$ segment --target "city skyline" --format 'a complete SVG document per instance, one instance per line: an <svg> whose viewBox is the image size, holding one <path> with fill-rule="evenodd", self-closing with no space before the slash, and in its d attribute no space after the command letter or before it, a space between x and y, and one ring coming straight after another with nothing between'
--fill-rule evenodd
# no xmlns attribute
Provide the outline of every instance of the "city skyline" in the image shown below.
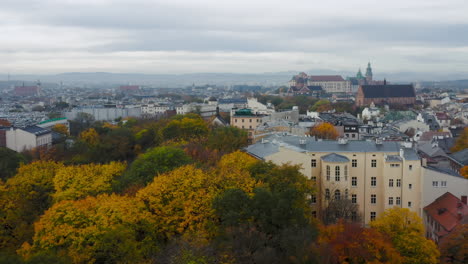
<svg viewBox="0 0 468 264"><path fill-rule="evenodd" d="M468 5L465 1L422 1L379 3L368 0L314 2L306 1L235 1L188 1L184 0L160 1L62 1L7 0L0 8L0 15L5 18L0 24L0 32L5 38L0 44L0 72L18 74L55 74L65 72L100 72L164 74L213 72L252 73L295 71L309 71L315 69L349 72L357 72L359 66L363 70L369 60L381 72L414 72L429 76L436 72L440 75L468 73L468 19L465 15Z"/></svg>

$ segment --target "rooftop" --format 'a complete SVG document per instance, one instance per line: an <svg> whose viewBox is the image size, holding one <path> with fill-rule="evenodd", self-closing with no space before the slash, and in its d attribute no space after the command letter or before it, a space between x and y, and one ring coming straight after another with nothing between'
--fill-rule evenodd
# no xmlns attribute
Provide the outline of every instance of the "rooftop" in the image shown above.
<svg viewBox="0 0 468 264"><path fill-rule="evenodd" d="M424 211L429 215L437 222L446 230L450 232L461 220L458 215L458 211L464 216L468 216L468 206L462 203L461 200L449 192L447 192L435 200L435 201L424 208Z"/></svg>
<svg viewBox="0 0 468 264"><path fill-rule="evenodd" d="M324 82L330 81L331 82L342 81L346 81L341 77L343 76L337 75L311 75L313 76L309 76L309 78L311 81Z"/></svg>
<svg viewBox="0 0 468 264"><path fill-rule="evenodd" d="M453 160L454 160L460 164L465 166L468 165L468 148L465 149L457 152L456 152L448 156L452 159Z"/></svg>
<svg viewBox="0 0 468 264"><path fill-rule="evenodd" d="M363 93L366 98L376 98L397 97L415 97L415 91L413 85L362 85L361 88Z"/></svg>
<svg viewBox="0 0 468 264"><path fill-rule="evenodd" d="M61 120L66 120L67 118L65 117L61 117L63 118L55 118L43 121L38 124L43 124L51 122L53 122Z"/></svg>
<svg viewBox="0 0 468 264"><path fill-rule="evenodd" d="M323 160L327 162L333 162L340 163L349 162L349 159L346 157L335 153L331 153L331 154L326 155L320 158Z"/></svg>
<svg viewBox="0 0 468 264"><path fill-rule="evenodd" d="M36 134L34 135L39 136L47 134L51 132L52 131L36 126L29 126L21 129L32 134Z"/></svg>

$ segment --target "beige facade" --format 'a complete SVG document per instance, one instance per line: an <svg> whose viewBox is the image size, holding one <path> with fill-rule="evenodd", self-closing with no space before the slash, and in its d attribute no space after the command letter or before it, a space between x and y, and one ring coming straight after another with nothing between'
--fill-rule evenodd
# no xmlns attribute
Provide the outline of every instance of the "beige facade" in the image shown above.
<svg viewBox="0 0 468 264"><path fill-rule="evenodd" d="M324 91L328 93L347 93L351 92L351 82L349 81L344 80L340 81L320 81L308 80L307 86L321 86Z"/></svg>
<svg viewBox="0 0 468 264"><path fill-rule="evenodd" d="M230 125L241 129L247 130L249 142L252 143L254 138L255 131L262 123L262 119L263 115L258 115L254 114L248 115L238 115L234 114L231 118Z"/></svg>
<svg viewBox="0 0 468 264"><path fill-rule="evenodd" d="M386 209L396 206L410 209L421 216L422 212L421 198L422 194L422 169L420 161L412 149L407 149L394 142L385 142L386 147L375 146L369 147L373 142L356 141L340 143L336 141L316 142L307 139L307 143L303 142L296 145L283 143L279 140L275 139L277 145L276 149L273 142L265 143L257 143L258 147L250 147L246 150L255 156L277 164L288 163L302 165L302 173L316 182L317 195L314 199L313 210L318 217L322 216L324 210L334 198L343 199L349 199L353 203L357 204L358 208L353 214L365 224L369 224L371 218L379 216ZM264 154L255 154L265 152L261 149L267 148L269 153ZM271 146L261 146L261 144L271 144ZM414 155L406 155L409 151Z"/></svg>

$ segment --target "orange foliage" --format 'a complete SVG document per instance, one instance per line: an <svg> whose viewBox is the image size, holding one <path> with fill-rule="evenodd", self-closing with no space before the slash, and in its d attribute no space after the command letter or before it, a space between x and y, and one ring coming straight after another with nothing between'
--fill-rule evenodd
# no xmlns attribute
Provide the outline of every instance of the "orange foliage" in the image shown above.
<svg viewBox="0 0 468 264"><path fill-rule="evenodd" d="M468 165L466 166L465 166L460 169L460 173L464 178L468 179Z"/></svg>
<svg viewBox="0 0 468 264"><path fill-rule="evenodd" d="M320 124L315 126L311 128L310 135L312 136L316 136L317 138L326 139L334 139L338 138L339 134L332 124L328 123L322 123Z"/></svg>

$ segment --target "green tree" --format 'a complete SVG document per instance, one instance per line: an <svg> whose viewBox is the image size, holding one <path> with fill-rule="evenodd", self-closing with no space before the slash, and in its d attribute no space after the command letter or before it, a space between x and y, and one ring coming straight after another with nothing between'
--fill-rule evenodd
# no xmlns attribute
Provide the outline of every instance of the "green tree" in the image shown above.
<svg viewBox="0 0 468 264"><path fill-rule="evenodd" d="M154 177L158 175L172 170L178 167L191 163L190 157L181 149L174 147L164 146L166 147L157 147L149 150L145 153L138 156L136 160L131 164L129 169L120 180L121 187L126 187L129 185L144 185L153 180Z"/></svg>
<svg viewBox="0 0 468 264"><path fill-rule="evenodd" d="M207 144L209 148L217 150L221 152L229 153L237 150L247 145L248 136L246 131L238 128L232 127L217 127L212 130L209 134Z"/></svg>
<svg viewBox="0 0 468 264"><path fill-rule="evenodd" d="M26 162L26 160L24 156L12 150L6 148L0 147L0 179L2 180L6 180L16 174L16 171L21 164Z"/></svg>

